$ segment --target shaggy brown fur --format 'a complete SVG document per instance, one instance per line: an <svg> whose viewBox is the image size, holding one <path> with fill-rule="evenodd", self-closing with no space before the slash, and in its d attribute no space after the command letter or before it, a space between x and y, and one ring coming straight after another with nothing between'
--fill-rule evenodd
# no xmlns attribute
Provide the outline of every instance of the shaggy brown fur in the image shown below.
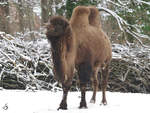
<svg viewBox="0 0 150 113"><path fill-rule="evenodd" d="M94 27L95 27L99 29L101 29L100 17L99 12L97 8L93 6L89 6L88 8L90 9L89 22L89 24L93 26ZM93 94L90 102L93 103L95 103L96 99L96 91L98 90L98 86L99 82L98 83L97 73L99 72L95 72L91 78L92 83L93 87Z"/></svg>
<svg viewBox="0 0 150 113"><path fill-rule="evenodd" d="M67 109L67 100L68 90L69 90L72 83L73 73L75 65L76 49L75 37L74 39L72 36L72 32L70 27L69 24L68 20L60 16L55 16L51 18L48 26L47 27L47 32L46 34L48 39L51 44L52 50L52 56L54 67L54 73L56 80L58 80L61 84L62 82L63 92L63 96L62 100L58 109Z"/></svg>
<svg viewBox="0 0 150 113"><path fill-rule="evenodd" d="M94 78L93 83L95 88L94 89L94 93L92 98L91 101L95 101L96 89L98 83L97 78L97 74L99 69L101 69L102 74L102 78L101 83L103 95L102 100L102 104L106 104L107 103L106 100L105 92L107 84L108 77L109 71L109 66L112 56L111 44L108 37L106 35L101 28L101 24L100 23L98 10L94 7L77 6L73 11L72 17L71 18L70 23L73 33L73 37L76 37L76 39L78 46L77 50L76 65L77 63L79 68L78 71L81 72L79 71L82 69L82 73L79 73L79 75L80 81L82 85L81 86L81 93L84 94L85 92L82 88L85 87L86 82L87 82L85 78L88 77ZM85 99L81 99L81 107L86 107L85 95L81 97ZM80 64L83 67L80 69Z"/></svg>
<svg viewBox="0 0 150 113"><path fill-rule="evenodd" d="M101 27L100 18L99 12L97 8L93 6L89 6L88 8L90 9L89 22L90 25L100 28L98 27Z"/></svg>
<svg viewBox="0 0 150 113"><path fill-rule="evenodd" d="M101 29L100 25L99 20L98 14L94 7L89 7L79 6L74 9L70 22L70 26L68 21L62 17L56 16L50 19L50 23L47 28L47 37L51 44L52 48L52 52L54 67L54 71L56 79L62 83L63 89L63 96L59 109L67 109L67 101L66 103L69 88L70 88L73 76L73 72L75 67L76 67L79 76L81 91L81 97L80 108L87 107L86 105L85 94L86 88L85 88L87 83L91 78L93 79L94 89L95 89L93 95L92 100L95 101L95 96L98 83L97 78L97 74L99 69L103 70L102 71L102 84L103 96L102 103L105 104L106 102L105 92L107 83L108 74L108 70L109 64L111 60L111 46L110 42L108 38Z"/></svg>
<svg viewBox="0 0 150 113"><path fill-rule="evenodd" d="M51 44L52 50L52 57L54 66L54 70L55 78L59 81L64 84L66 84L66 81L69 81L67 80L72 78L72 76L73 72L75 63L74 64L75 58L75 42L73 38L72 37L72 33L69 24L68 20L63 17L59 16L55 16L51 18L48 26L47 27L47 32L46 34L48 39ZM71 77L69 77L70 75Z"/></svg>

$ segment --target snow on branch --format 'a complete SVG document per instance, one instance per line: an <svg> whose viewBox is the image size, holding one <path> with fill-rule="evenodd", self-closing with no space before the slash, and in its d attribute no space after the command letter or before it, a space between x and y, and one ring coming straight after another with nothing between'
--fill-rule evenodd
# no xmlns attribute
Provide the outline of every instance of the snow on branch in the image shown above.
<svg viewBox="0 0 150 113"><path fill-rule="evenodd" d="M142 3L148 5L150 5L150 2L148 2L141 0L136 0L137 2Z"/></svg>
<svg viewBox="0 0 150 113"><path fill-rule="evenodd" d="M122 18L114 12L113 11L108 9L109 8L99 7L98 6L99 11L104 11L110 14L116 19L119 26L119 28L124 34L127 33L134 37L142 46L146 46L142 43L141 38L145 38L149 40L150 40L150 37L146 35L142 34L137 31L139 31L138 28L137 28L134 26L130 24L129 24ZM131 30L131 28L133 29L135 30ZM125 38L126 40L126 37Z"/></svg>
<svg viewBox="0 0 150 113"><path fill-rule="evenodd" d="M120 1L122 0L117 0L120 5L124 6L128 5L131 1L132 0ZM149 5L150 5L150 2L148 2L141 0L135 0L135 2L144 4ZM113 2L109 0L108 0L106 1Z"/></svg>
<svg viewBox="0 0 150 113"><path fill-rule="evenodd" d="M32 89L30 90L39 89L47 89L51 90L58 89L60 88L56 88L56 84L54 79L53 78L52 65L50 53L50 47L47 40L45 39L39 39L32 41L26 41L21 38L21 36L18 36L17 38L3 32L0 32L0 84L2 81L2 84L7 87L11 87L22 86L27 90ZM52 81L54 82L49 83L43 80L45 79L49 77L49 75ZM7 83L3 82L6 78L9 82ZM10 82L13 81L14 84L12 85L11 86ZM39 79L37 78L41 78L41 80ZM15 84L14 82L15 80L16 82Z"/></svg>
<svg viewBox="0 0 150 113"><path fill-rule="evenodd" d="M0 82L2 85L0 87L9 88L7 87L13 88L17 88L19 89L21 85L26 91L34 91L37 89L39 90L44 89L54 91L60 91L61 89L58 82L55 81L53 76L52 67L53 66L51 60L50 48L47 40L45 39L39 39L32 41L25 41L20 37L18 36L17 38L13 37L14 38L9 39L8 34L4 33L0 33ZM130 72L134 69L134 73L137 69L141 73L143 73L143 70L150 70L150 63L146 63L150 61L150 59L149 48L140 47L139 48L137 44L136 47L132 48L127 46L116 44L112 44L113 61L114 59L115 63L119 63L122 61L125 62L124 66L120 68L125 70L123 72L119 70L119 77L114 76L112 77L117 78L122 81L126 81ZM113 64L112 68L116 68L118 69L118 65L116 65L112 63ZM74 85L77 83L74 83L73 90L78 90L78 88ZM117 82L111 81L111 83L115 86ZM123 67L127 65L127 70ZM118 22L121 18L118 17ZM144 80L147 77L146 74ZM128 83L129 84L133 85L134 84ZM118 74L118 70L115 71L117 71ZM149 71L148 74L149 76Z"/></svg>

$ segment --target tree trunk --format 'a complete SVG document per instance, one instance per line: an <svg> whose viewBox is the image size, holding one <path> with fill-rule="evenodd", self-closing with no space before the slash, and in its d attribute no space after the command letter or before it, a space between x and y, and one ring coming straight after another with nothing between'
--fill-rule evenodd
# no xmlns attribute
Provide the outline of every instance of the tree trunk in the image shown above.
<svg viewBox="0 0 150 113"><path fill-rule="evenodd" d="M41 0L41 4L42 16L42 22L41 23L43 24L48 22L49 13L49 9L48 11L49 8L47 8L51 6L48 6L48 0Z"/></svg>
<svg viewBox="0 0 150 113"><path fill-rule="evenodd" d="M24 10L22 0L18 0L18 4L19 4L18 8L19 14L19 24L20 30L23 34L24 32L24 17L23 19L24 15L23 12L24 12L23 8Z"/></svg>
<svg viewBox="0 0 150 113"><path fill-rule="evenodd" d="M0 31L5 31L3 32L9 33L9 5L8 0L0 0L0 2L3 4L0 4Z"/></svg>

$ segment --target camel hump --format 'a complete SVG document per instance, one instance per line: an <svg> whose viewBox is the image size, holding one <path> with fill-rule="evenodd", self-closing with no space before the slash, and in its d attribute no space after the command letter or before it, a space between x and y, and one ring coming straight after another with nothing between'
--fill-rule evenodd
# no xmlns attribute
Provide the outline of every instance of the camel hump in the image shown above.
<svg viewBox="0 0 150 113"><path fill-rule="evenodd" d="M95 27L100 27L101 26L100 19L100 15L98 9L94 6L89 6L88 8L90 9L89 22L89 24Z"/></svg>

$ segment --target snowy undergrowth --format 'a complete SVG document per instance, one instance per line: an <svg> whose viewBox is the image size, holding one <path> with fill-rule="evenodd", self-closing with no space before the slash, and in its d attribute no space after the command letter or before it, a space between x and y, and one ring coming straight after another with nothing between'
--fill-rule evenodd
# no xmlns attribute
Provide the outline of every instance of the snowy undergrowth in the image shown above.
<svg viewBox="0 0 150 113"><path fill-rule="evenodd" d="M104 106L100 106L101 96L101 92L97 92L97 101L95 104L89 103L90 99L92 95L92 92L87 92L86 96L88 109L78 109L78 108L80 101L80 92L69 92L68 99L68 110L66 111L61 110L57 111L57 109L61 100L62 94L62 92L40 91L32 92L28 92L16 90L10 91L12 90L4 90L0 91L0 113L100 113L98 112L105 113L148 113L149 109L150 95L146 94L139 94L133 93L135 94L129 93L115 93L107 92L107 95L108 105Z"/></svg>
<svg viewBox="0 0 150 113"><path fill-rule="evenodd" d="M52 70L51 65L52 67L50 52L50 48L48 43L46 39L40 39L32 41L25 41L21 36L21 35L18 37L14 37L10 35L3 32L0 32L0 39L1 37L0 44L0 77L3 82L3 80L4 78L10 76L16 76L17 78L18 84L22 84L31 88L34 85L36 89L40 89L44 86L46 86L49 90L49 87L52 87L52 84L47 84L46 82L37 80L36 77L40 76L44 76L46 77L50 75L52 75Z"/></svg>
<svg viewBox="0 0 150 113"><path fill-rule="evenodd" d="M46 39L44 38L40 38L33 41L25 41L22 37L22 35L21 35L14 37L10 35L3 32L0 32L0 80L4 81L8 76L16 76L18 84L23 84L26 88L26 90L31 89L43 89L58 90L62 90L59 88L55 86L57 86L57 82L53 80L53 76L52 67L53 67L52 62L50 50L50 45ZM142 69L150 70L150 52L149 54L150 48L146 48L141 46L135 45L130 47L128 46L117 44L112 44L113 58L114 59L118 59L123 60L127 62L133 62L130 64L134 64L136 67L140 67L142 68L137 68L137 70ZM41 77L46 78L47 77L50 76L49 81L47 82L38 79L36 78ZM11 82L7 82L10 84L6 84L7 85L11 84L9 83Z"/></svg>

